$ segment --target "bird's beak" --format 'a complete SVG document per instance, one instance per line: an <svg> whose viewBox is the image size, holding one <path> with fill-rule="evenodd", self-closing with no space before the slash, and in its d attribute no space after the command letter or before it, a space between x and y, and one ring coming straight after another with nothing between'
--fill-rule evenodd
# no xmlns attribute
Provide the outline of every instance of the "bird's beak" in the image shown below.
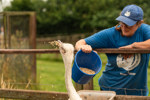
<svg viewBox="0 0 150 100"><path fill-rule="evenodd" d="M63 43L59 40L57 41L60 48L61 45L62 46Z"/></svg>

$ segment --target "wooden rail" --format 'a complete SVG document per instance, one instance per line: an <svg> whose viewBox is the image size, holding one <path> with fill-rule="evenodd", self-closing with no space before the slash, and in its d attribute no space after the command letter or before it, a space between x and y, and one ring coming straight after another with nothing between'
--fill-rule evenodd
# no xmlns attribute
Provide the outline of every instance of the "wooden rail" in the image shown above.
<svg viewBox="0 0 150 100"><path fill-rule="evenodd" d="M48 92L44 91L30 90L19 90L11 89L13 90L9 89L0 89L0 98L15 99L33 100L68 100L68 94L63 92ZM30 54L37 53L59 53L59 50L57 49L0 49L0 54L28 54L32 53ZM97 49L95 50L99 53L112 53L110 54L115 53L115 54L118 53L150 53L150 50L148 49L117 49L107 48L105 49ZM128 96L122 95L124 96L118 95L117 94L114 100L150 100L150 97L142 96ZM93 83L92 80L91 82ZM101 99L96 99L99 100ZM87 87L86 89L88 89Z"/></svg>
<svg viewBox="0 0 150 100"><path fill-rule="evenodd" d="M22 54L37 53L59 53L59 50L57 49L0 49L0 54L16 54L14 53L18 54ZM105 49L95 49L95 51L97 51L99 53L116 53L114 54L119 53L150 53L150 49L117 49L107 48Z"/></svg>
<svg viewBox="0 0 150 100"><path fill-rule="evenodd" d="M115 100L150 100L150 97L148 96L133 96L127 95L129 96L125 95L116 95L114 99Z"/></svg>
<svg viewBox="0 0 150 100"><path fill-rule="evenodd" d="M68 94L65 92L50 92L46 91L30 90L12 89L0 89L0 98L15 99L30 100L68 100ZM115 100L150 100L150 97L148 96L134 96L120 95L116 95L114 99ZM105 97L107 98L102 100L108 100L108 97ZM101 98L97 98L96 100L101 100ZM85 98L84 100L89 100Z"/></svg>
<svg viewBox="0 0 150 100"><path fill-rule="evenodd" d="M150 53L150 49L120 49L112 48L114 49L110 48L105 48L107 49L97 49L95 50L99 53L125 53L123 54L128 53Z"/></svg>
<svg viewBox="0 0 150 100"><path fill-rule="evenodd" d="M68 94L63 92L48 92L44 91L30 90L24 90L18 89L20 90L14 89L0 89L0 98L15 99L31 100L68 100Z"/></svg>
<svg viewBox="0 0 150 100"><path fill-rule="evenodd" d="M59 53L59 50L55 49L0 49L0 54L24 54L37 53Z"/></svg>

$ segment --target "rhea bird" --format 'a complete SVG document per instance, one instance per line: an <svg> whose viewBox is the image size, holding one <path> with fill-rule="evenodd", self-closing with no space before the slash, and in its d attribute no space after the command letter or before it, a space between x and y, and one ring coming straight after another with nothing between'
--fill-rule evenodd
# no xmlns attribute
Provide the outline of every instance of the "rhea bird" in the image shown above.
<svg viewBox="0 0 150 100"><path fill-rule="evenodd" d="M65 81L67 92L68 92L69 100L90 100L97 98L101 98L101 99L96 99L99 100L107 100L109 97L109 100L112 100L116 94L113 91L113 93L109 91L101 93L100 91L80 91L77 93L72 82L72 64L74 57L74 46L72 44L68 43L62 43L59 39L58 41L50 42L50 44L54 45L60 48L59 49L59 50L62 56L65 67ZM85 99L85 98L83 99L83 95L84 97L85 95L87 99ZM107 99L103 99L102 98L106 98L107 96ZM81 95L82 97L82 98L80 97Z"/></svg>
<svg viewBox="0 0 150 100"><path fill-rule="evenodd" d="M67 89L70 100L82 100L76 91L73 85L71 76L72 74L72 62L74 58L74 48L72 44L66 43L62 43L59 39L58 42L54 42L57 43L58 46L63 59L63 60L65 67L65 79L66 89Z"/></svg>

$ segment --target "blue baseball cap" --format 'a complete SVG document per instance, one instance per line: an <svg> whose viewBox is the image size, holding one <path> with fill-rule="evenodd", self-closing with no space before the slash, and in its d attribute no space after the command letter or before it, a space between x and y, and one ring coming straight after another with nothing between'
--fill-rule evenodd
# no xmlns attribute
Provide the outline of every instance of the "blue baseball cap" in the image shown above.
<svg viewBox="0 0 150 100"><path fill-rule="evenodd" d="M124 8L121 13L119 17L116 18L117 21L120 21L124 23L129 26L131 26L135 25L137 21L143 20L143 12L142 8L136 5L128 5L125 7Z"/></svg>

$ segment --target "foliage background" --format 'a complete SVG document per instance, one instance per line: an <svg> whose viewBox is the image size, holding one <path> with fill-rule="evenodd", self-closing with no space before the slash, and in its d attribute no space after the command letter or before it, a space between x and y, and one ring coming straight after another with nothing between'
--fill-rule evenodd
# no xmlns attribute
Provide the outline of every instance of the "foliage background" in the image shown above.
<svg viewBox="0 0 150 100"><path fill-rule="evenodd" d="M144 18L145 22L149 24L150 22L150 13L150 9L149 4L150 6L150 1L148 0L14 0L11 2L11 6L5 8L4 10L7 11L35 11L37 15L37 32L38 36L46 36L52 34L70 34L77 33L96 32L105 28L111 27L117 24L117 20L116 22L115 19L119 15L121 11L125 6L130 4L134 4L138 5L143 8L144 12Z"/></svg>

